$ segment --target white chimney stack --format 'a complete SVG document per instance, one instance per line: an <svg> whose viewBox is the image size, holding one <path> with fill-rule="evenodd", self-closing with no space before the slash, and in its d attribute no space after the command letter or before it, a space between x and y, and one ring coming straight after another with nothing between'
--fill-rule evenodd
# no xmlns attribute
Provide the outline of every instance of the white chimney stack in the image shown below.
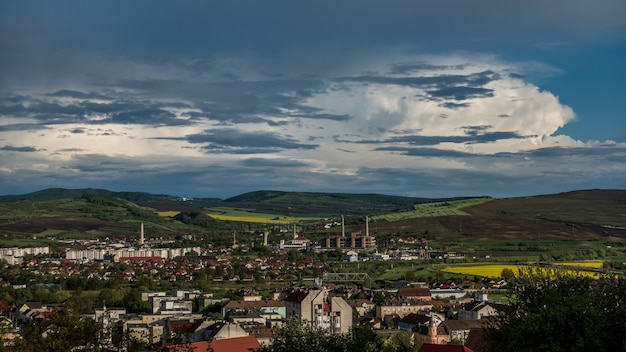
<svg viewBox="0 0 626 352"><path fill-rule="evenodd" d="M341 216L342 220L341 224L342 228L342 237L345 237L345 228L344 217L343 215Z"/></svg>

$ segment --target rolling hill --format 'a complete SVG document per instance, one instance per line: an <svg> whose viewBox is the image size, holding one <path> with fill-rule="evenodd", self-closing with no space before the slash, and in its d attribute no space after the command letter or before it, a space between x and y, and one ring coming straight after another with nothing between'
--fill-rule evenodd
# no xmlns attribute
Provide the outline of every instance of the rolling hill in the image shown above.
<svg viewBox="0 0 626 352"><path fill-rule="evenodd" d="M462 198L434 199L365 194L264 191L251 192L224 200L204 198L196 199L184 199L174 196L134 192L116 192L94 189L67 190L63 189L48 189L24 195L0 196L0 234L37 234L67 231L75 233L125 233L136 231L138 222L144 222L162 234L199 231L211 228L227 231L228 225L220 222L201 219L192 224L155 216L154 211L176 210L201 217L206 208L216 206L229 206L279 214L320 215L349 215L351 228L359 230L364 221L364 215L382 214L413 207L417 204L457 200ZM467 240L469 234L473 240L490 239L598 239L621 242L626 241L626 190L584 190L551 195L496 199L463 208L464 215L423 217L396 221L378 221L370 225L373 234L434 233L449 234L451 239Z"/></svg>

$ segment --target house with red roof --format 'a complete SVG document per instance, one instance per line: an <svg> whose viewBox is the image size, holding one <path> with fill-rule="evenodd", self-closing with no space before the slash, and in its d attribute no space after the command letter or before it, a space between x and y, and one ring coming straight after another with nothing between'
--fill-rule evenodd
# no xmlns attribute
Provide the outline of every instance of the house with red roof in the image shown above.
<svg viewBox="0 0 626 352"><path fill-rule="evenodd" d="M431 292L429 288L425 287L404 287L399 289L397 293L398 299L408 299L419 300L425 302L431 301Z"/></svg>
<svg viewBox="0 0 626 352"><path fill-rule="evenodd" d="M449 345L429 344L423 344L417 352L475 352L469 348L465 346L455 345Z"/></svg>
<svg viewBox="0 0 626 352"><path fill-rule="evenodd" d="M186 352L190 351L197 352L248 352L257 350L261 346L257 339L253 336L247 336L241 337L209 341L204 341L185 344L165 344L161 350L169 352Z"/></svg>

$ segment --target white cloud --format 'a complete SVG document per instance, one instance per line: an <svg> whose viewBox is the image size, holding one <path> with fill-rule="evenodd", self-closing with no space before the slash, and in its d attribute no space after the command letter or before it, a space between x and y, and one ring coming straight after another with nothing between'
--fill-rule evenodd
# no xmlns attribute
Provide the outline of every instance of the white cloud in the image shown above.
<svg viewBox="0 0 626 352"><path fill-rule="evenodd" d="M555 95L522 78L530 70L555 72L548 66L535 63L508 63L490 55L457 53L449 56L411 56L391 52L386 56L379 54L372 56L371 67L364 58L353 66L338 65L330 75L328 71L312 72L313 79L291 75L270 79L258 62L222 57L214 62L193 62L177 67L173 63L137 62L130 59L93 58L99 71L96 82L87 80L94 68L87 65L78 67L77 83L68 84L72 77L22 90L26 101L21 117L8 114L0 116L0 128L4 128L0 145L15 147L4 151L0 179L4 182L18 174L34 183L39 176L55 179L80 178L85 182L124 180L128 183L148 177L157 182L157 175L173 173L194 185L203 182L202 173L210 174L214 182L243 182L280 187L344 188L346 184L370 190L368 184L376 185L380 191L398 190L413 182L433 183L435 179L448 178L451 189L464 182L455 175L466 173L507 185L506 180L549 174L572 174L578 180L601 176L601 172L617 174L626 170L624 163L588 169L606 162L596 155L575 155L561 152L570 148L590 151L606 142L579 141L556 132L575 118L575 113ZM64 89L72 89L86 94L69 97L48 95ZM614 142L605 154L623 153L624 146ZM230 72L257 80L244 82L227 76ZM294 179L293 187L284 183L287 168ZM32 147L35 151L25 152L10 151L20 147ZM24 123L33 124L32 128L9 128ZM256 159L254 166L245 166L246 159ZM38 104L50 110L41 115ZM551 152L560 152L557 163ZM203 73L193 75L203 65ZM105 85L99 78L107 76Z"/></svg>

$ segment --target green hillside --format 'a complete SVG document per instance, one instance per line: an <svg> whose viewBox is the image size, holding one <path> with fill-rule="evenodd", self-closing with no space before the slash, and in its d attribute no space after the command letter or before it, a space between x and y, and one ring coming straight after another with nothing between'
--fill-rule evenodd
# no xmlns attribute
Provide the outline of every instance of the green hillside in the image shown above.
<svg viewBox="0 0 626 352"><path fill-rule="evenodd" d="M278 211L302 214L322 213L339 215L358 214L368 214L392 211L401 208L412 207L417 204L458 200L463 198L455 198L437 199L395 196L376 194L325 193L315 192L286 192L262 190L263 191L249 192L223 201L227 203L241 203L252 204L256 207L267 211L273 209Z"/></svg>
<svg viewBox="0 0 626 352"><path fill-rule="evenodd" d="M156 195L144 192L117 192L101 189L94 189L92 188L80 189L50 188L22 195L4 195L0 196L0 202L33 202L54 200L68 198L79 198L85 195L104 196L122 199L134 202L143 201L168 200L176 199L176 197L165 195Z"/></svg>

